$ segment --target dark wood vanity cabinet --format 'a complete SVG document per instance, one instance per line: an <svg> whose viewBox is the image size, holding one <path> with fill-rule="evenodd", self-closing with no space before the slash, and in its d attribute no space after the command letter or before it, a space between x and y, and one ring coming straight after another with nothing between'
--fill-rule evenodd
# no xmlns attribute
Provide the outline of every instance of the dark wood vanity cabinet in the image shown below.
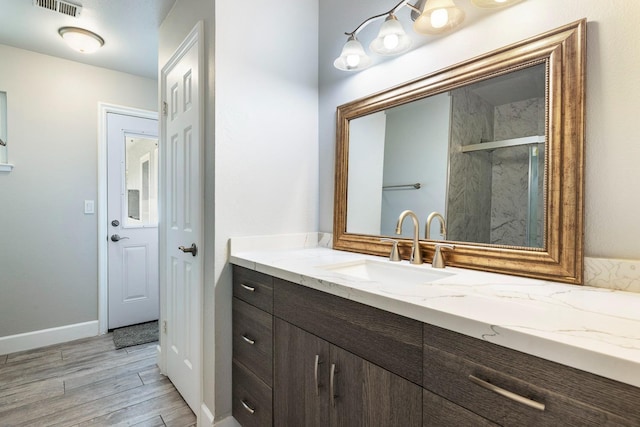
<svg viewBox="0 0 640 427"><path fill-rule="evenodd" d="M419 383L422 377L422 326L420 322L277 279L239 267L234 267L233 330L233 415L242 426L395 426L418 427L422 425L422 389ZM271 345L265 342L271 338Z"/></svg>
<svg viewBox="0 0 640 427"><path fill-rule="evenodd" d="M480 340L236 266L234 270L233 333L233 415L242 426L434 426L438 427L531 426L640 426L640 389Z"/></svg>
<svg viewBox="0 0 640 427"><path fill-rule="evenodd" d="M232 388L232 409L235 419L244 427L262 427L272 425L273 395L272 391L273 381L273 277L245 269L234 268L232 320L233 347Z"/></svg>
<svg viewBox="0 0 640 427"><path fill-rule="evenodd" d="M418 427L422 425L422 388L408 380L368 361L363 358L282 319L278 316L306 326L314 332L329 329L335 330L334 339L340 340L339 336L348 335L351 329L359 329L360 336L347 346L360 353L367 353L377 344L384 349L392 338L385 329L390 326L394 329L393 319L386 319L379 325L376 321L376 309L339 299L333 304L310 307L322 293L276 279L274 308L275 320L274 371L274 426L397 426ZM354 309L352 313L355 319L369 319L366 323L348 320L348 308ZM390 365L397 363L392 355L386 362ZM419 346L421 339L417 334L415 345ZM360 347L359 341L368 342L365 346ZM294 300L300 304L289 305ZM404 322L404 317L396 319Z"/></svg>

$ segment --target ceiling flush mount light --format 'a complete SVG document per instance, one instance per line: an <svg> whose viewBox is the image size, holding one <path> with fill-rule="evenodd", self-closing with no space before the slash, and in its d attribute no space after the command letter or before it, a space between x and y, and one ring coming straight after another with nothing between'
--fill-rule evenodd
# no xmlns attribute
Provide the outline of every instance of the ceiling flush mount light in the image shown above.
<svg viewBox="0 0 640 427"><path fill-rule="evenodd" d="M465 15L464 11L455 5L454 0L428 0L423 11L415 21L413 27L416 32L421 34L434 35L439 34L453 30L463 22Z"/></svg>
<svg viewBox="0 0 640 427"><path fill-rule="evenodd" d="M367 56L362 45L357 39L354 34L351 34L348 39L343 48L341 54L334 62L334 66L340 70L349 71L361 70L367 67L372 63L371 58Z"/></svg>
<svg viewBox="0 0 640 427"><path fill-rule="evenodd" d="M73 27L62 27L57 31L60 35L71 48L82 53L92 53L96 51L104 45L104 39L98 35L90 31L81 28Z"/></svg>

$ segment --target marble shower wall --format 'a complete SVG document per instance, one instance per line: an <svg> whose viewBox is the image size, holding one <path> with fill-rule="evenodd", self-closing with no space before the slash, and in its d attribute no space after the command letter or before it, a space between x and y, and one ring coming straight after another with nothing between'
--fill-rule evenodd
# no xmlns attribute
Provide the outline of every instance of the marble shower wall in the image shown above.
<svg viewBox="0 0 640 427"><path fill-rule="evenodd" d="M491 154L487 152L477 152L472 155L461 153L461 146L470 144L493 140L493 128L494 116L493 107L466 87L452 91L452 102L448 193L447 198L447 240L487 243L490 241L491 171Z"/></svg>
<svg viewBox="0 0 640 427"><path fill-rule="evenodd" d="M492 151L491 244L516 246L530 246L527 237L529 210L529 146L515 146ZM500 140L545 134L544 122L545 102L544 98L534 98L498 106L494 109L494 139ZM539 166L538 195L536 201L538 216L536 217L537 233L532 237L531 245L543 248L543 208L544 152L539 144L536 158Z"/></svg>

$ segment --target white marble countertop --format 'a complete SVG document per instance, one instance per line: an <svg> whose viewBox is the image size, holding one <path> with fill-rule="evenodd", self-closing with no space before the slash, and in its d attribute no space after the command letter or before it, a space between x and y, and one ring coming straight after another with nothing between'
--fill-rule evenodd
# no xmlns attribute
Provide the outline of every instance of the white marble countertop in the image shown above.
<svg viewBox="0 0 640 427"><path fill-rule="evenodd" d="M329 265L368 259L398 266L384 258L317 247L313 242L300 245L300 249L286 249L287 244L270 245L268 239L249 240L242 238L231 242L231 263L274 276L292 282L474 337L639 387L640 383L640 294L583 286L578 286L492 273L449 267L441 271L454 274L432 282L418 285L391 285L352 277L324 268ZM430 264L412 266L406 260L399 263L407 269L432 269Z"/></svg>

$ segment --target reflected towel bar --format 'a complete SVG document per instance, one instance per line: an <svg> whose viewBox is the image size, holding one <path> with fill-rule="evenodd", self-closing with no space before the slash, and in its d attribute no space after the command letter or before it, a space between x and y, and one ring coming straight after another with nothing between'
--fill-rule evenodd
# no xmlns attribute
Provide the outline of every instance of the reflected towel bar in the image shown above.
<svg viewBox="0 0 640 427"><path fill-rule="evenodd" d="M414 184L395 185L389 186L383 186L382 188L383 190L394 189L418 189L422 188L420 183L416 183Z"/></svg>

